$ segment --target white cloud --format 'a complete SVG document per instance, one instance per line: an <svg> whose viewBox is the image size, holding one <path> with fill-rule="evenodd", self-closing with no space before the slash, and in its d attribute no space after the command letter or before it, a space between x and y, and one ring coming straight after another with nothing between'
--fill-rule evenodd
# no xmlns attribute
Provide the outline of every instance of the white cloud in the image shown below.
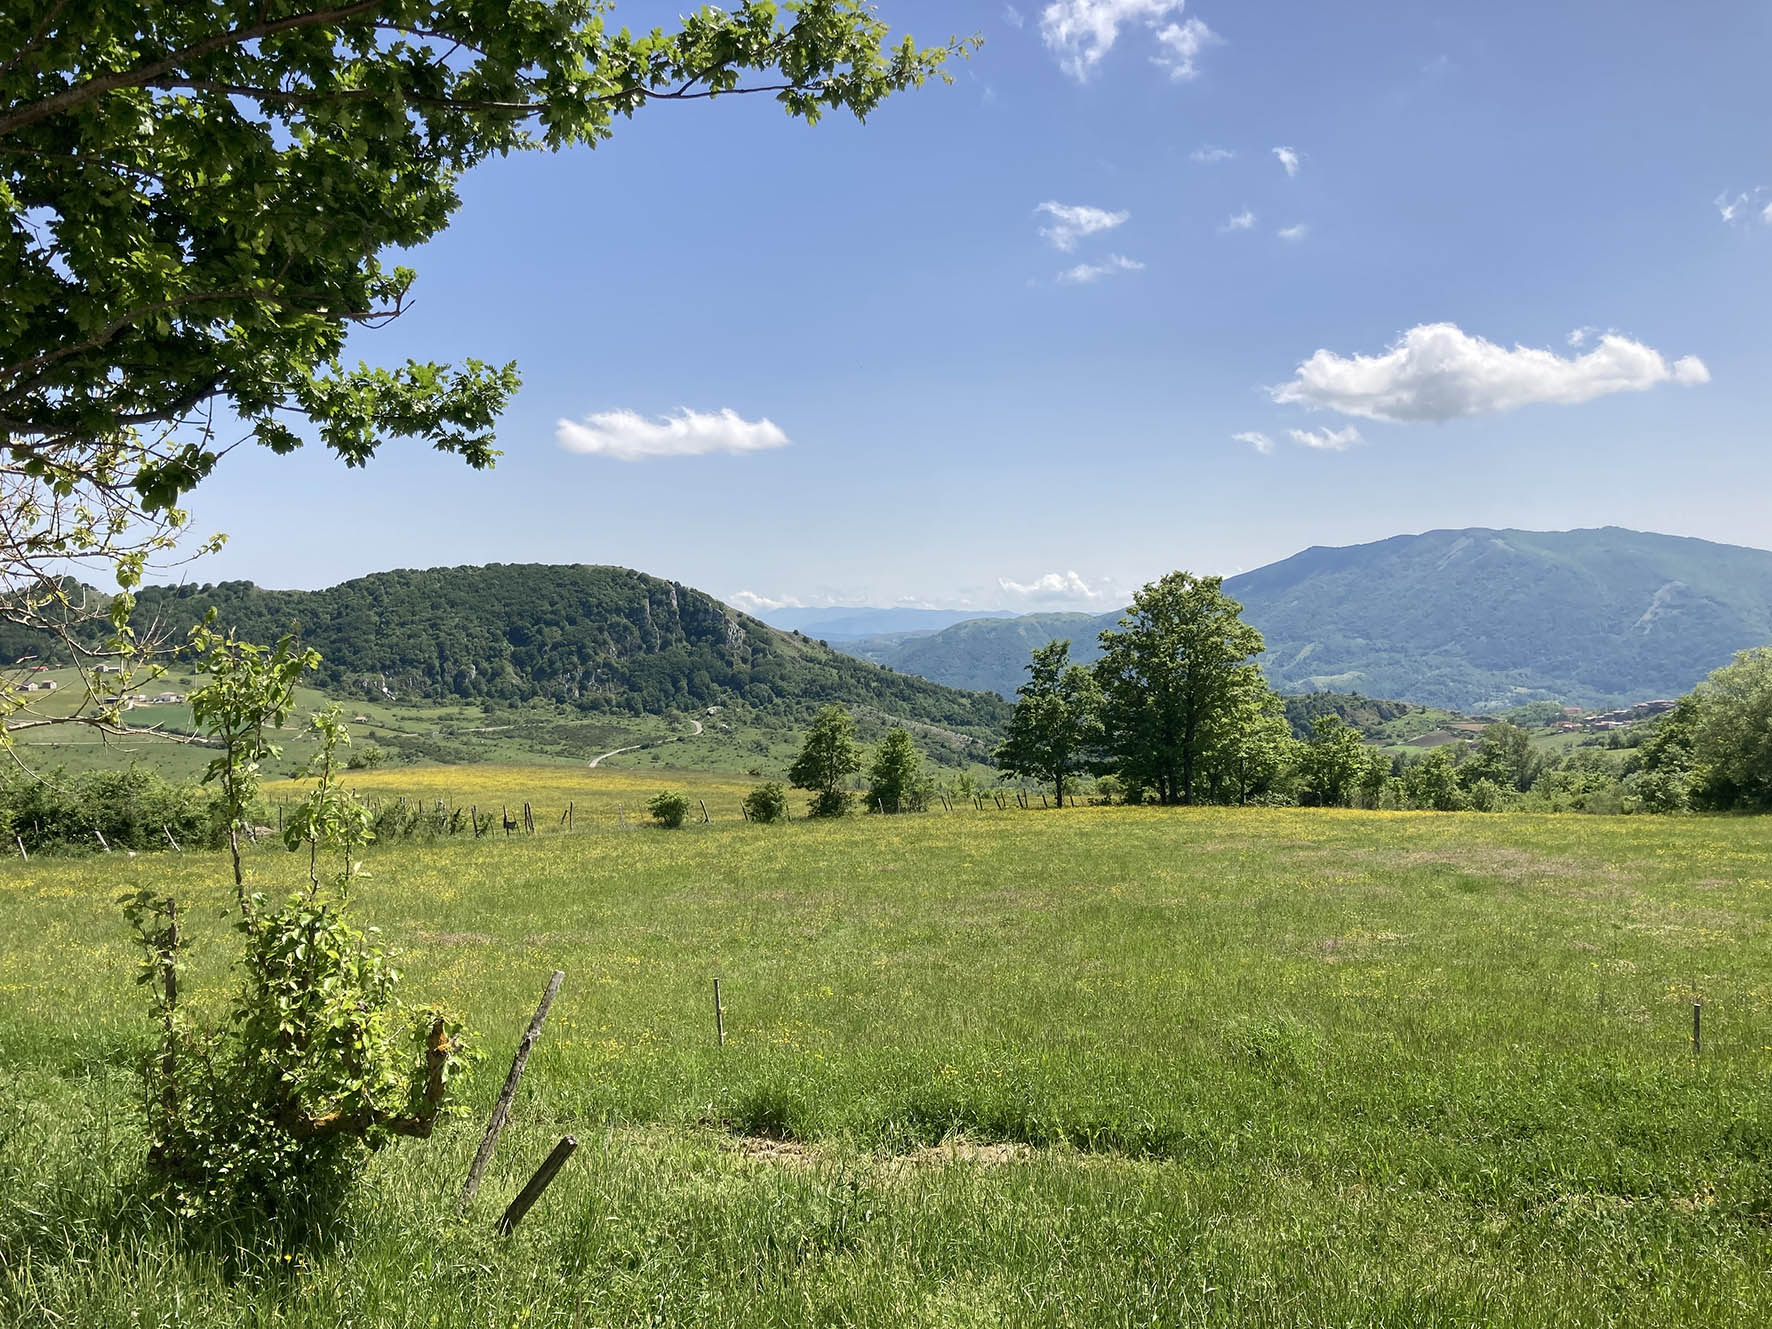
<svg viewBox="0 0 1772 1329"><path fill-rule="evenodd" d="M1069 205L1047 200L1034 210L1052 217L1051 225L1041 228L1040 235L1048 240L1058 249L1064 252L1073 251L1079 238L1114 229L1128 221L1131 213L1124 211L1115 212L1086 205Z"/></svg>
<svg viewBox="0 0 1772 1329"><path fill-rule="evenodd" d="M1210 145L1203 145L1190 153L1190 158L1193 162L1201 164L1213 164L1234 158L1236 154L1232 150Z"/></svg>
<svg viewBox="0 0 1772 1329"><path fill-rule="evenodd" d="M1294 442L1311 449L1339 452L1361 442L1361 437L1356 427L1349 426L1341 430L1326 429L1319 431L1293 429L1288 431Z"/></svg>
<svg viewBox="0 0 1772 1329"><path fill-rule="evenodd" d="M1250 230L1254 225L1257 217L1251 210L1246 209L1241 212L1230 217L1220 229L1225 232Z"/></svg>
<svg viewBox="0 0 1772 1329"><path fill-rule="evenodd" d="M1421 325L1408 330L1381 355L1345 357L1322 348L1299 366L1292 380L1268 390L1274 402L1325 408L1347 416L1401 422L1441 421L1504 411L1535 403L1579 404L1610 393L1645 390L1668 381L1688 386L1709 382L1710 374L1700 359L1688 356L1669 362L1654 349L1612 331L1601 335L1591 352L1566 358L1550 350L1519 346L1509 349L1466 333L1452 323Z"/></svg>
<svg viewBox="0 0 1772 1329"><path fill-rule="evenodd" d="M1232 435L1233 440L1239 442L1247 444L1262 454L1270 454L1274 451L1275 445L1273 439L1265 433L1258 431L1248 431Z"/></svg>
<svg viewBox="0 0 1772 1329"><path fill-rule="evenodd" d="M1308 234L1308 224L1299 223L1291 226L1279 229L1275 234L1281 239L1290 242L1297 242L1303 240Z"/></svg>
<svg viewBox="0 0 1772 1329"><path fill-rule="evenodd" d="M560 446L569 451L631 461L670 456L697 456L715 453L742 454L788 446L790 441L786 434L768 418L747 422L730 408L709 414L686 409L654 421L628 409L591 414L581 423L562 419L557 422L556 437Z"/></svg>
<svg viewBox="0 0 1772 1329"><path fill-rule="evenodd" d="M1051 0L1040 13L1041 38L1067 74L1081 83L1087 80L1118 39L1122 26L1140 24L1152 32L1161 49L1154 61L1179 80L1195 75L1194 59L1205 45L1217 39L1200 19L1181 19L1186 0Z"/></svg>
<svg viewBox="0 0 1772 1329"><path fill-rule="evenodd" d="M1772 202L1761 203L1767 192L1766 187L1762 186L1751 190L1738 192L1732 195L1727 190L1720 194L1712 201L1725 225L1740 222L1745 224L1751 221L1756 213L1761 222L1772 224Z"/></svg>
<svg viewBox="0 0 1772 1329"><path fill-rule="evenodd" d="M727 603L747 613L754 615L763 612L785 608L798 608L805 607L802 601L793 597L774 598L758 594L748 590L741 590L725 598Z"/></svg>
<svg viewBox="0 0 1772 1329"><path fill-rule="evenodd" d="M1295 148L1288 146L1279 146L1270 150L1282 166L1288 178L1297 176L1301 165L1302 155Z"/></svg>
<svg viewBox="0 0 1772 1329"><path fill-rule="evenodd" d="M1599 329L1592 325L1585 325L1571 331L1566 338L1566 344L1572 348L1581 348Z"/></svg>
<svg viewBox="0 0 1772 1329"><path fill-rule="evenodd" d="M1093 586L1072 569L1064 572L1053 572L1045 574L1028 583L1020 583L1007 578L998 578L998 586L1004 593L1021 599L1046 602L1105 601L1118 601L1121 597L1119 590L1111 583L1098 582Z"/></svg>
<svg viewBox="0 0 1772 1329"><path fill-rule="evenodd" d="M1208 27L1197 18L1190 18L1178 23L1172 23L1157 31L1155 35L1162 50L1152 59L1154 63L1167 72L1173 80L1183 81L1197 76L1196 58L1205 47L1217 39Z"/></svg>
<svg viewBox="0 0 1772 1329"><path fill-rule="evenodd" d="M1019 30L1024 26L1025 20L1021 12L1012 4L1005 4L1002 15L1005 22L1014 28Z"/></svg>
<svg viewBox="0 0 1772 1329"><path fill-rule="evenodd" d="M1102 263L1082 263L1058 273L1057 281L1067 284L1089 284L1103 277L1122 272L1143 271L1145 263L1120 255L1111 255Z"/></svg>

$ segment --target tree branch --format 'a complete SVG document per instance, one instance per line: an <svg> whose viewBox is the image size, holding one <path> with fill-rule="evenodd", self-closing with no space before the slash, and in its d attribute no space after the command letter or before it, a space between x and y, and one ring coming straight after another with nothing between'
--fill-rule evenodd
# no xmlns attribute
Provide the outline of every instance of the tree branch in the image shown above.
<svg viewBox="0 0 1772 1329"><path fill-rule="evenodd" d="M0 116L0 136L6 135L94 99L104 93L126 87L140 87L206 55L225 48L296 29L346 21L380 8L387 0L360 0L354 4L231 29L156 61L88 79L51 96Z"/></svg>

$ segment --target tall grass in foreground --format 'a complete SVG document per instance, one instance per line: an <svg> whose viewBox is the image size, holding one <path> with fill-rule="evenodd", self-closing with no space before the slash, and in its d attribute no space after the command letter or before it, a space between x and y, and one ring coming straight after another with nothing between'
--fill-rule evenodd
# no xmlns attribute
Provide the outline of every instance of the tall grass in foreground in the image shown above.
<svg viewBox="0 0 1772 1329"><path fill-rule="evenodd" d="M1756 1324L1772 1294L1772 963L1772 824L1760 821L1088 808L455 843L374 854L355 907L400 952L411 998L458 1005L492 1051L468 1098L481 1118L549 969L568 973L478 1209L459 1224L452 1207L480 1123L377 1156L340 1228L299 1244L273 1229L178 1234L134 1196L139 1157L129 1064L146 1042L114 896L145 885L219 908L227 893L220 861L195 855L15 865L0 874L0 1317L11 1323L363 1324ZM491 1237L491 1219L561 1133L584 1141L567 1173L512 1240ZM221 1001L230 945L213 922L186 985L201 1001ZM271 850L254 859L261 889L295 881L299 865ZM728 1046L714 1046L710 984L723 978ZM1706 1002L1704 1055L1688 1048L1693 1000Z"/></svg>

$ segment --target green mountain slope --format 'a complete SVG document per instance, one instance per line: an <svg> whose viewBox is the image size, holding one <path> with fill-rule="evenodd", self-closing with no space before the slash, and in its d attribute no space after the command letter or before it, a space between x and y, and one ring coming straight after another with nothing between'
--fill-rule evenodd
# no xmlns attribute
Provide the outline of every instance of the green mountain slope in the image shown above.
<svg viewBox="0 0 1772 1329"><path fill-rule="evenodd" d="M1084 613L1046 613L1003 619L978 619L961 623L932 634L887 634L839 644L843 650L881 665L967 689L993 691L1009 696L1025 678L1025 669L1032 651L1061 636L1073 640L1073 659L1094 659L1096 635L1118 617L1117 613L1104 618Z"/></svg>
<svg viewBox="0 0 1772 1329"><path fill-rule="evenodd" d="M177 634L214 605L222 623L249 640L268 641L290 631L325 657L317 682L334 693L381 699L457 698L485 702L556 701L589 713L643 715L734 704L780 720L800 719L822 704L838 702L975 738L991 738L1008 713L1002 700L984 693L969 694L840 654L803 636L772 628L697 590L625 569L593 566L495 565L379 573L320 591L274 591L243 582L145 589L138 598L137 623L157 620Z"/></svg>
<svg viewBox="0 0 1772 1329"><path fill-rule="evenodd" d="M1469 711L1502 708L1538 699L1603 707L1684 692L1738 650L1772 641L1772 552L1614 528L1549 533L1480 529L1430 532L1345 548L1316 548L1226 581L1268 643L1264 669L1281 691L1343 690ZM1021 680L1027 650L1059 635L1072 637L1074 659L1094 659L1096 633L1118 616L1052 615L973 622L890 646L862 640L845 647L895 668L1008 695Z"/></svg>

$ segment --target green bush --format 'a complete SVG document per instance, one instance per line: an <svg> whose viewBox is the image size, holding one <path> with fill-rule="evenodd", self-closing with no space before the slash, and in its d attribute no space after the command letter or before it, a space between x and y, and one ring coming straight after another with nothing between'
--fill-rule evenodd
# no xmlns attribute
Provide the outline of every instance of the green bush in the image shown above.
<svg viewBox="0 0 1772 1329"><path fill-rule="evenodd" d="M665 792L654 797L648 804L649 811L656 822L665 829L680 829L684 824L690 808L690 801L685 795L675 792Z"/></svg>
<svg viewBox="0 0 1772 1329"><path fill-rule="evenodd" d="M181 847L216 847L225 833L211 793L194 784L175 784L149 770L133 766L126 770L97 772L71 777L58 774L45 779L15 771L0 780L0 844L14 846L16 836L30 853L100 851L102 841L112 849L145 851L171 848L169 833Z"/></svg>
<svg viewBox="0 0 1772 1329"><path fill-rule="evenodd" d="M244 980L232 1003L232 1019L212 1026L194 1022L176 998L181 942L172 926L172 902L142 891L122 901L145 952L141 970L162 1039L143 1064L150 1171L177 1213L197 1219L296 1212L320 1223L344 1197L366 1154L401 1136L427 1138L446 1105L449 1081L465 1060L459 1026L437 1010L408 1010L396 996L397 975L378 948L347 921L344 899L322 891L297 891L278 909L256 895L245 900L236 927L245 935Z"/></svg>
<svg viewBox="0 0 1772 1329"><path fill-rule="evenodd" d="M750 821L768 824L785 821L788 810L786 788L779 782L767 782L753 789L743 800L744 811Z"/></svg>

